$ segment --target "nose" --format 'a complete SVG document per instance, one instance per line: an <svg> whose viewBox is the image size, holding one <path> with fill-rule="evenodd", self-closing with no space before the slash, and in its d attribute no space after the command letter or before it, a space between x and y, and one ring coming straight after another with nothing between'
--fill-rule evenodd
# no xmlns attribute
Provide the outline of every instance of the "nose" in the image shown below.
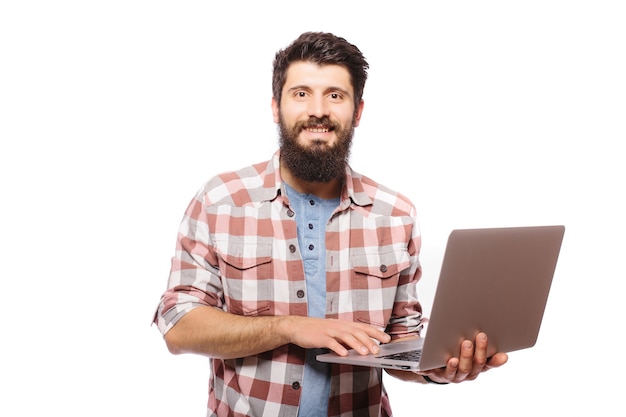
<svg viewBox="0 0 626 417"><path fill-rule="evenodd" d="M318 118L321 118L325 116L329 116L329 107L326 101L324 96L320 95L314 95L309 102L308 111L309 116L314 116Z"/></svg>

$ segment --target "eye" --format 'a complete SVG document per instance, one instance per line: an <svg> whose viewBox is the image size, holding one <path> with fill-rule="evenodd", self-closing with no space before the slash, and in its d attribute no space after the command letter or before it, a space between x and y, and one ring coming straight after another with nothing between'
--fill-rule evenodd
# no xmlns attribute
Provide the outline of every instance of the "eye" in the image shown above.
<svg viewBox="0 0 626 417"><path fill-rule="evenodd" d="M297 90L293 92L293 97L295 100L300 101L305 100L308 96L308 95L307 91L303 90Z"/></svg>
<svg viewBox="0 0 626 417"><path fill-rule="evenodd" d="M343 100L343 95L337 92L332 92L334 93L330 93L329 96L330 100L335 101L335 102Z"/></svg>

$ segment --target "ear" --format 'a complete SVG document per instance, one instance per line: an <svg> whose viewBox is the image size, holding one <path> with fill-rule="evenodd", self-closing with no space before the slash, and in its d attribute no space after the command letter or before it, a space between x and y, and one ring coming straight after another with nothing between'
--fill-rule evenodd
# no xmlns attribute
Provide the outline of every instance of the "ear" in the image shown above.
<svg viewBox="0 0 626 417"><path fill-rule="evenodd" d="M354 122L353 126L356 127L359 125L363 110L364 106L364 102L362 99L355 112Z"/></svg>
<svg viewBox="0 0 626 417"><path fill-rule="evenodd" d="M271 104L273 117L274 123L278 124L280 120L279 113L279 107L277 102L275 98L273 97L272 96Z"/></svg>

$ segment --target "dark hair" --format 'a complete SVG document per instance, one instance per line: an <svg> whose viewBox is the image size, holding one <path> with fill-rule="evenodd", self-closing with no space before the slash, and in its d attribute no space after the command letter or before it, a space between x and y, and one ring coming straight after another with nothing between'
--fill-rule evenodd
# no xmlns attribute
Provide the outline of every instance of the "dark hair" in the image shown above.
<svg viewBox="0 0 626 417"><path fill-rule="evenodd" d="M273 69L272 91L275 100L280 105L282 90L284 86L288 67L295 62L307 61L322 65L339 65L347 69L350 74L354 95L355 110L361 102L369 66L363 55L359 49L342 38L329 33L315 32L306 32L301 35L287 47L277 52L274 60Z"/></svg>

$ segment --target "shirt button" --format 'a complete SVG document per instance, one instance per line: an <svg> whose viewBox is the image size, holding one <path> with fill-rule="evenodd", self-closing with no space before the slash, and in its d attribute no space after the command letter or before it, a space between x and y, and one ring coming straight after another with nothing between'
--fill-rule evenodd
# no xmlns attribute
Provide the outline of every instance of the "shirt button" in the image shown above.
<svg viewBox="0 0 626 417"><path fill-rule="evenodd" d="M387 272L388 268L386 265L382 264L379 268L380 271L384 273Z"/></svg>
<svg viewBox="0 0 626 417"><path fill-rule="evenodd" d="M296 248L295 245L291 244L290 246L289 244L289 250L291 253L295 253L296 252Z"/></svg>
<svg viewBox="0 0 626 417"><path fill-rule="evenodd" d="M299 298L303 298L305 294L306 293L302 290L298 290L297 293L297 297Z"/></svg>
<svg viewBox="0 0 626 417"><path fill-rule="evenodd" d="M293 210L289 209L288 209L287 213L288 217L293 217L295 213L294 212Z"/></svg>
<svg viewBox="0 0 626 417"><path fill-rule="evenodd" d="M312 230L314 227L315 226L311 223L309 223L308 226L308 228Z"/></svg>
<svg viewBox="0 0 626 417"><path fill-rule="evenodd" d="M311 251L315 250L313 249L315 248L313 244L310 244L308 247L309 250Z"/></svg>
<svg viewBox="0 0 626 417"><path fill-rule="evenodd" d="M300 388L300 383L296 381L292 383L292 388L295 390L299 390Z"/></svg>
<svg viewBox="0 0 626 417"><path fill-rule="evenodd" d="M312 206L316 205L315 204L315 201L313 200L309 200L309 204Z"/></svg>

